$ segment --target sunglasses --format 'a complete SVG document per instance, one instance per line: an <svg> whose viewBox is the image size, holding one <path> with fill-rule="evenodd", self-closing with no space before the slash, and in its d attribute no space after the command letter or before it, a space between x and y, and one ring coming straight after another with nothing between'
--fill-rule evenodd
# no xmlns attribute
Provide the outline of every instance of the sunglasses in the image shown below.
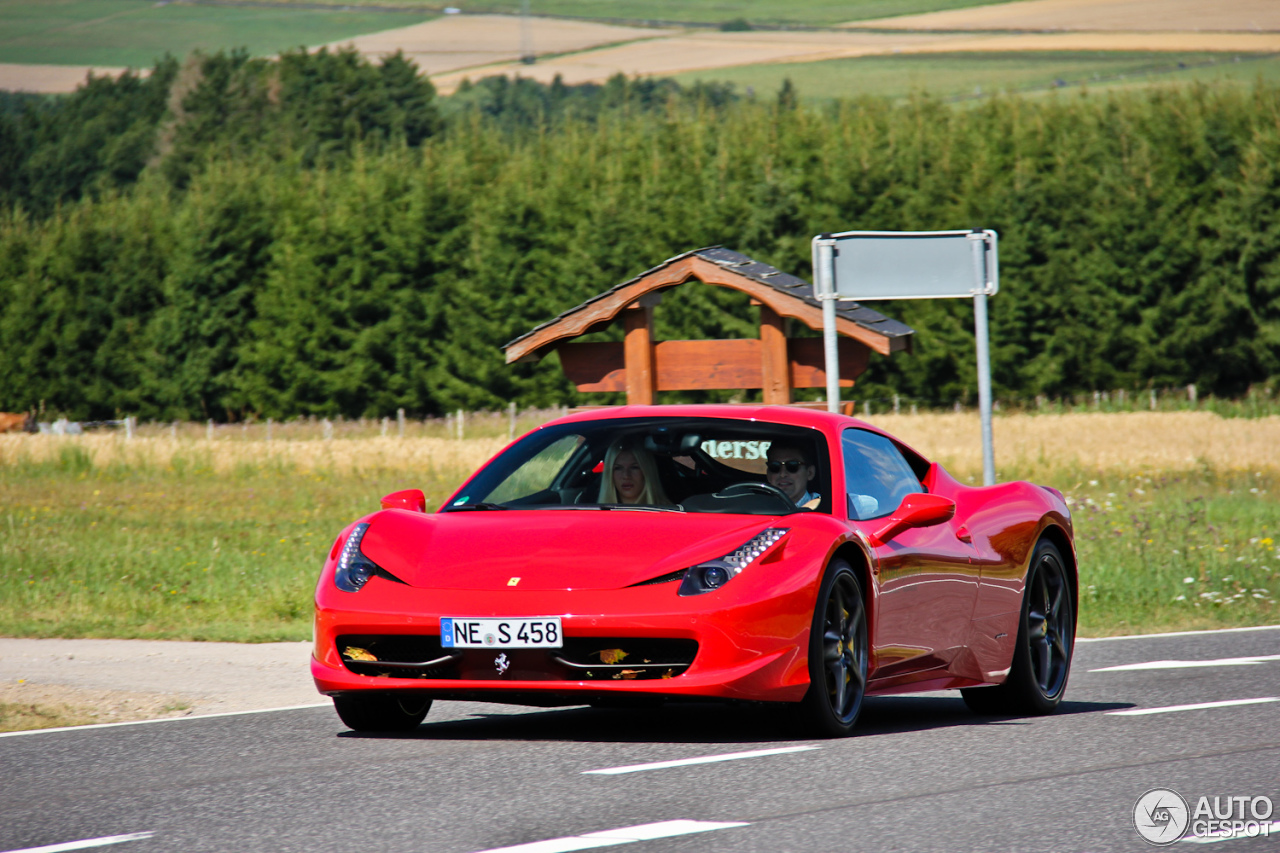
<svg viewBox="0 0 1280 853"><path fill-rule="evenodd" d="M801 468L805 466L804 462L793 460L789 460L784 462L772 461L767 462L766 467L768 472L772 474L777 474L785 467L789 473L797 473Z"/></svg>

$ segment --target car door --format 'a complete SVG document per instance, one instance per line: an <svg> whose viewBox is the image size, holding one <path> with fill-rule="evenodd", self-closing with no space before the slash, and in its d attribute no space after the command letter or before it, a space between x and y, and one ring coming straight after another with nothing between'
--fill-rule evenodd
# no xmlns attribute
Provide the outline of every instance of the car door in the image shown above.
<svg viewBox="0 0 1280 853"><path fill-rule="evenodd" d="M954 521L907 529L887 542L873 548L872 582L876 587L873 620L873 678L889 678L946 667L968 641L978 586L978 567L972 563L973 547L959 538ZM926 491L898 447L890 439L867 430L850 427L841 435L846 495L850 520L868 534L873 534L907 495Z"/></svg>

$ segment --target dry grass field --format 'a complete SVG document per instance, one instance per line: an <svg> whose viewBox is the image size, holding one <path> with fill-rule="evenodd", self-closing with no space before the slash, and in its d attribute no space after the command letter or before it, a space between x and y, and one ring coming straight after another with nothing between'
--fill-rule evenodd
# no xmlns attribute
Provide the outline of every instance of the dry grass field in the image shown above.
<svg viewBox="0 0 1280 853"><path fill-rule="evenodd" d="M117 77L127 69L119 67L97 67L82 65L41 65L0 63L0 90L40 94L54 94L71 92L85 81L90 74L100 77L106 76Z"/></svg>
<svg viewBox="0 0 1280 853"><path fill-rule="evenodd" d="M1280 471L1280 417L1224 418L1209 412L1077 413L996 416L993 427L997 464L1003 477L1050 478L1070 471L1121 476L1206 470L1226 472ZM375 437L321 439L314 429L309 438L279 438L267 442L263 425L257 425L248 439L171 437L161 427L128 441L121 432L64 437L15 434L0 435L0 468L59 461L71 451L92 469L200 469L220 473L265 466L308 474L319 471L345 474L395 471L432 479L442 475L460 476L480 466L506 444L506 438ZM981 475L980 423L975 413L873 415L869 421L893 433L961 478ZM199 425L186 433L204 434Z"/></svg>
<svg viewBox="0 0 1280 853"><path fill-rule="evenodd" d="M401 51L426 74L435 75L459 69L505 63L518 63L526 46L519 17L504 15L452 15L407 27L342 40L333 44L353 46L364 55L377 59ZM608 45L628 44L641 40L665 38L677 34L674 30L619 26L586 21L534 18L529 21L527 35L529 48L541 56L588 51Z"/></svg>
<svg viewBox="0 0 1280 853"><path fill-rule="evenodd" d="M851 23L845 26L877 28L951 31L972 30L1011 30L1034 31L1067 30L1151 32L1164 31L1235 32L1280 32L1280 4L1272 0L1226 0L1210 3L1199 0L1024 0L1024 1Z"/></svg>

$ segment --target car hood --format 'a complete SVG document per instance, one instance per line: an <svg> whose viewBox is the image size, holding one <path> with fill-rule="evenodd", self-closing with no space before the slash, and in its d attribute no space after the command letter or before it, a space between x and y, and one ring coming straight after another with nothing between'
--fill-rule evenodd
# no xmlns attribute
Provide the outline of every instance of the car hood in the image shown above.
<svg viewBox="0 0 1280 853"><path fill-rule="evenodd" d="M415 587L446 589L517 589L521 591L585 589L614 589L628 586L729 553L761 530L777 524L773 517L620 510L479 511L425 514L402 510L384 510L369 518L370 526L360 545L364 554L395 577Z"/></svg>

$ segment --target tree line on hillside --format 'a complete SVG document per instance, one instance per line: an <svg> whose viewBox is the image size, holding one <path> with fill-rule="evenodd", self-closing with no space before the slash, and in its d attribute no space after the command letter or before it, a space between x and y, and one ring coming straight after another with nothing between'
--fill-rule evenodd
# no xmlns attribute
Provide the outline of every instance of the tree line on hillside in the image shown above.
<svg viewBox="0 0 1280 853"><path fill-rule="evenodd" d="M1001 292L990 301L995 393L1015 397L1196 384L1202 394L1237 395L1280 374L1280 90L1186 88L1080 98L999 98L961 110L921 95L901 104L864 97L817 108L737 96L727 88L616 80L594 88L487 79L440 99L403 59L374 66L348 52L294 53L273 64L234 53L161 64L146 78L94 81L59 102L8 99L0 108L0 186L7 209L0 227L0 408L21 410L40 401L80 419L126 413L161 419L413 414L616 399L575 393L552 356L537 364L505 366L500 345L561 312L679 252L720 243L807 278L812 234L843 229L922 230L987 227L1001 232ZM972 308L961 299L877 304L917 330L914 353L874 359L853 396L902 396L945 404L974 394ZM656 310L660 339L755 336L756 310L733 291L686 285ZM19 157L2 142L22 139Z"/></svg>

